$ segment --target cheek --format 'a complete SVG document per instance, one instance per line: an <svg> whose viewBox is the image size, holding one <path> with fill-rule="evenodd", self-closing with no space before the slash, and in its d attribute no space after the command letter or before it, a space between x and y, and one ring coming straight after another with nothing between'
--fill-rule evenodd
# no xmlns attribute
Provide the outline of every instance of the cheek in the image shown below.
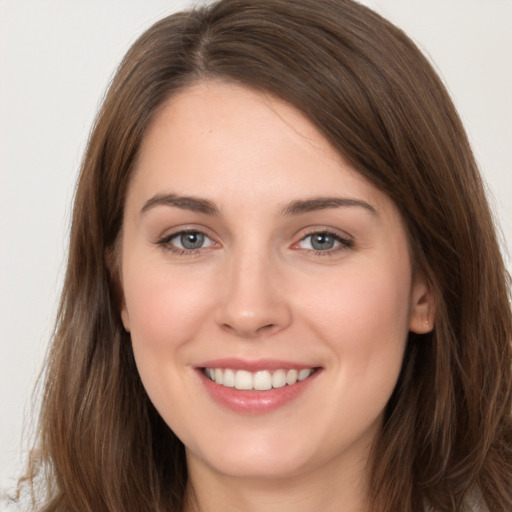
<svg viewBox="0 0 512 512"><path fill-rule="evenodd" d="M128 263L125 274L129 278L123 283L126 308L130 324L130 331L135 344L155 350L167 350L171 347L180 345L191 338L211 308L209 301L210 294L206 292L210 286L205 275L200 279L188 274L185 279L183 272L168 269L157 264L150 264L138 267L136 271L130 268Z"/></svg>
<svg viewBox="0 0 512 512"><path fill-rule="evenodd" d="M330 326L339 333L347 331L358 333L365 338L374 331L393 331L407 332L408 318L410 306L410 290L411 282L406 263L403 270L373 267L350 268L348 272L341 271L336 275L332 275L319 286L311 283L307 285L309 298L303 300L319 319L325 315L324 324ZM311 293L316 287L317 293Z"/></svg>
<svg viewBox="0 0 512 512"><path fill-rule="evenodd" d="M398 265L357 268L351 267L351 272L330 279L322 289L322 300L309 301L307 315L310 321L310 326L318 337L322 338L336 356L335 361L339 380L347 386L387 393L393 388L400 371L408 333L410 301L410 275L406 261L402 266Z"/></svg>
<svg viewBox="0 0 512 512"><path fill-rule="evenodd" d="M130 324L130 332L136 364L145 389L154 405L168 424L178 428L183 420L175 411L186 410L187 405L194 401L193 390L189 386L187 375L190 361L189 352L190 341L194 339L207 317L211 306L206 299L211 295L206 293L207 279L199 280L192 278L188 273L185 279L183 271L170 271L168 266L153 262L145 262L134 260L126 262L124 268L126 277L123 283L126 307Z"/></svg>
<svg viewBox="0 0 512 512"><path fill-rule="evenodd" d="M346 284L352 290L346 295L339 290L339 299L344 305L340 308L333 308L330 312L332 320L329 335L331 347L338 356L334 388L339 389L340 411L353 411L353 417L347 421L357 431L381 416L395 388L401 370L408 332L409 290L406 282L399 283L388 275L375 273L370 276L354 276L357 286L352 287L349 279Z"/></svg>
<svg viewBox="0 0 512 512"><path fill-rule="evenodd" d="M355 348L367 346L373 350L385 345L388 349L394 345L401 347L403 340L407 333L409 305L409 286L401 286L399 282L400 278L394 279L389 275L384 274L378 275L365 276L357 280L349 298L345 299L344 318L347 319L346 326L353 335L353 341L361 339L362 343L356 344Z"/></svg>

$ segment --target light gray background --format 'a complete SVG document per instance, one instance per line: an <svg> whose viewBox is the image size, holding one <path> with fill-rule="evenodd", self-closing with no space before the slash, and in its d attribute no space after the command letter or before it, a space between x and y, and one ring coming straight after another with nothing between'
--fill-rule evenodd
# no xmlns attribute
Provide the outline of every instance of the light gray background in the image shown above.
<svg viewBox="0 0 512 512"><path fill-rule="evenodd" d="M130 44L142 31L159 18L189 3L185 1L129 0L0 0L0 386L0 491L12 487L21 466L22 432L26 432L34 409L30 397L50 335L64 268L71 203L75 177L92 121L113 71ZM502 231L504 249L512 253L512 23L512 0L374 0L365 2L403 28L435 62L459 109L483 172Z"/></svg>

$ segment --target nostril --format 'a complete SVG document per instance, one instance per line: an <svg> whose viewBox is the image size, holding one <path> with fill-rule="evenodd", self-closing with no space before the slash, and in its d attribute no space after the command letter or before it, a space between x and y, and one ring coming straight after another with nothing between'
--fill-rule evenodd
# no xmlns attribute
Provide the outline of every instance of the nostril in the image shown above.
<svg viewBox="0 0 512 512"><path fill-rule="evenodd" d="M277 324L273 323L265 324L260 326L246 325L232 325L228 323L223 323L222 326L223 329L228 332L246 338L252 338L264 333L272 332L272 330L278 327Z"/></svg>

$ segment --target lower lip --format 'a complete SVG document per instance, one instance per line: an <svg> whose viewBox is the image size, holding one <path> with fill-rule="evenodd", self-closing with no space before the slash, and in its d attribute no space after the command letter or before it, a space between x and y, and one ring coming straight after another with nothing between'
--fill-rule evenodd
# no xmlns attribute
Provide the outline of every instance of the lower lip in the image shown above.
<svg viewBox="0 0 512 512"><path fill-rule="evenodd" d="M311 376L304 380L292 385L287 385L282 387L264 391L253 390L249 391L232 388L217 384L205 376L202 370L197 370L207 391L215 402L226 408L239 413L252 414L260 414L270 412L280 408L284 406L299 396L305 391L321 372L318 368Z"/></svg>

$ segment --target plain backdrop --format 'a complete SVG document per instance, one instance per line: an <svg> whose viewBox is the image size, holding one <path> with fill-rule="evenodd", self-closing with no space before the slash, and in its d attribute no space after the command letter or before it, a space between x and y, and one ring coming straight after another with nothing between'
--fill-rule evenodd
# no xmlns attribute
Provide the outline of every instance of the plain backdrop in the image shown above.
<svg viewBox="0 0 512 512"><path fill-rule="evenodd" d="M87 0L0 0L0 394L0 491L12 488L21 467L23 453L22 433L28 433L36 402L32 403L30 398L50 336L65 264L70 212L76 175L91 125L106 88L119 61L135 38L154 21L190 3L176 0ZM502 233L504 251L512 252L512 20L512 0L375 0L365 2L403 28L432 59L448 87L467 129L484 176ZM506 255L509 269L512 260Z"/></svg>

